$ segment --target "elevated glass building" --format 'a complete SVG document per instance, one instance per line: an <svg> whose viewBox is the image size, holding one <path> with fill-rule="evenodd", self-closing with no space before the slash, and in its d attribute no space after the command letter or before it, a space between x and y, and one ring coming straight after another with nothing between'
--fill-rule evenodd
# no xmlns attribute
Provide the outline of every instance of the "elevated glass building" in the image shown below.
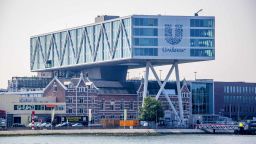
<svg viewBox="0 0 256 144"><path fill-rule="evenodd" d="M95 23L87 25L44 34L31 37L30 42L30 63L32 71L48 71L53 73L58 76L71 77L80 73L84 73L92 79L119 81L126 81L127 69L134 68L146 67L143 82L143 102L148 93L148 83L149 69L151 70L160 88L156 95L157 100L161 93L165 91L165 85L173 71L175 70L176 82L179 105L179 115L169 97L165 95L166 98L175 115L179 117L181 124L184 122L183 117L183 111L180 84L179 71L178 64L185 63L210 60L215 60L215 17L211 16L173 16L151 15L134 15L123 17L103 15L96 18ZM162 83L158 77L154 67L160 65L172 65L166 77ZM199 104L198 106L207 109L208 106Z"/></svg>
<svg viewBox="0 0 256 144"><path fill-rule="evenodd" d="M133 15L124 17L110 16L102 16L102 19L98 19L95 23L87 25L39 35L33 36L30 39L30 65L32 71L49 71L64 68L83 68L105 64L118 65L125 65L131 68L145 66L145 61L150 59L153 65L160 65L169 64L176 60L180 63L207 60L213 60L215 57L215 30L214 17L202 16L173 16L151 15Z"/></svg>

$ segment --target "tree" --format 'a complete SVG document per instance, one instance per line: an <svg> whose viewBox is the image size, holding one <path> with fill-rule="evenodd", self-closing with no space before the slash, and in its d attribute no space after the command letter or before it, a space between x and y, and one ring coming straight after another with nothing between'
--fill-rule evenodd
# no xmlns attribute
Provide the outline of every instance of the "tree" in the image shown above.
<svg viewBox="0 0 256 144"><path fill-rule="evenodd" d="M144 99L144 103L143 107L140 108L140 120L147 121L157 121L155 120L159 121L159 117L160 118L164 116L164 112L160 102L155 99L156 98L151 97L147 97Z"/></svg>

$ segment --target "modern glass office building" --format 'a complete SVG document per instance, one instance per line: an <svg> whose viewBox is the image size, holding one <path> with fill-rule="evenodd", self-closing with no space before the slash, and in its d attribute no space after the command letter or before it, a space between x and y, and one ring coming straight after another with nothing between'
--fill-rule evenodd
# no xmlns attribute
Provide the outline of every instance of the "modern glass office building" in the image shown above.
<svg viewBox="0 0 256 144"><path fill-rule="evenodd" d="M239 120L250 119L253 117L256 117L256 83L238 82L225 82L217 81L219 82L214 82L215 87L214 91L215 95L215 113L221 115L229 117L235 120Z"/></svg>
<svg viewBox="0 0 256 144"><path fill-rule="evenodd" d="M181 63L208 60L213 60L215 57L215 18L210 16L173 16L151 15L133 15L124 17L110 16L102 16L102 19L92 24L34 36L30 37L30 63L32 71L49 71L64 68L78 68L82 69L88 66L95 66L104 64L125 65L132 68L135 67L145 67L145 61L150 59L153 65L160 65L169 64L173 61L178 61Z"/></svg>
<svg viewBox="0 0 256 144"><path fill-rule="evenodd" d="M128 69L135 68L145 68L143 95L143 103L148 91L148 81L149 70L150 68L161 87L156 95L156 100L164 90L164 87L172 72L175 69L179 110L179 116L172 103L167 95L168 102L175 114L179 119L182 124L184 122L183 115L182 99L180 89L180 81L178 64L185 63L203 61L215 59L215 17L211 16L178 16L156 15L133 15L124 17L106 16L100 16L95 19L95 23L87 25L44 34L31 37L30 57L31 67L32 71L42 72L47 71L54 73L55 76L70 78L76 76L82 72L92 79L108 80L125 82ZM162 85L153 67L160 65L172 65L165 80ZM207 105L202 105L201 109L206 109L200 113L210 112ZM205 104L209 101L202 101Z"/></svg>
<svg viewBox="0 0 256 144"><path fill-rule="evenodd" d="M214 85L213 80L197 80L195 81L191 81L190 90L191 88L192 96L192 114L214 114Z"/></svg>

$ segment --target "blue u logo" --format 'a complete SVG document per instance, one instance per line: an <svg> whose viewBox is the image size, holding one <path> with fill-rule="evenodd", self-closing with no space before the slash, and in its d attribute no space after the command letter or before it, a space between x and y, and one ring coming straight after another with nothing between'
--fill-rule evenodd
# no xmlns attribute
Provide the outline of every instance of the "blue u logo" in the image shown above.
<svg viewBox="0 0 256 144"><path fill-rule="evenodd" d="M176 45L181 42L183 35L183 25L179 24L176 24L175 27L175 34L173 37L172 29L172 25L170 24L165 24L165 38L166 42L167 42L172 45Z"/></svg>

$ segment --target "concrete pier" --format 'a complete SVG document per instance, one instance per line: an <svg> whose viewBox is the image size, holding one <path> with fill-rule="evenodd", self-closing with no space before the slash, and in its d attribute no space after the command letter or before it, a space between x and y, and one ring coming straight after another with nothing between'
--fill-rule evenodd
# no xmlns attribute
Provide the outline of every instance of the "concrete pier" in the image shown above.
<svg viewBox="0 0 256 144"><path fill-rule="evenodd" d="M129 135L133 136L140 135L152 135L171 134L205 134L205 132L199 129L76 129L70 130L71 129L67 130L18 130L4 131L0 131L0 136L17 136L36 135L111 135L115 136L122 135Z"/></svg>

